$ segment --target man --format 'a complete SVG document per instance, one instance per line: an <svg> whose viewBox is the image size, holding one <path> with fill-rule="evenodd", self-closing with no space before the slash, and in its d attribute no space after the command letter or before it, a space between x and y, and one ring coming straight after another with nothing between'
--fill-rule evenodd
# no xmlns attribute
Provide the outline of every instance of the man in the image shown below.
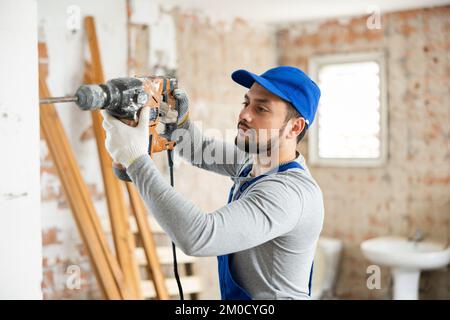
<svg viewBox="0 0 450 320"><path fill-rule="evenodd" d="M105 112L103 125L107 133L106 146L113 159L126 167L127 171L153 215L175 244L188 255L199 256L218 256L219 278L222 299L306 299L310 297L313 260L317 243L322 227L324 210L321 190L310 174L301 155L296 150L297 144L313 121L318 105L321 90L300 69L284 66L271 69L260 76L244 70L235 71L231 76L234 81L248 88L238 122L239 131L234 145L202 136L188 118L188 98L182 90L175 90L178 114L177 151L185 158L198 167L231 177L235 185L230 192L228 204L211 213L207 214L172 188L161 175L148 155L148 107L142 110L138 126L134 128L125 125ZM202 157L202 151L208 148L234 161L208 161Z"/></svg>

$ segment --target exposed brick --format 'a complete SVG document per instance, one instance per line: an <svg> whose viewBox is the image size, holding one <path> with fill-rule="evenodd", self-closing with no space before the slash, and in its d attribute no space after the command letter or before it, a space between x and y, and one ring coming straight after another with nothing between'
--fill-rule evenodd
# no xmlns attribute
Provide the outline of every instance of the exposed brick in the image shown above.
<svg viewBox="0 0 450 320"><path fill-rule="evenodd" d="M55 227L43 231L42 240L44 246L54 244L60 244L61 242L58 238L58 234L59 230Z"/></svg>
<svg viewBox="0 0 450 320"><path fill-rule="evenodd" d="M407 236L413 233L416 228L422 228L433 239L445 242L450 240L449 212L450 208L450 171L448 146L449 142L449 77L448 50L450 42L448 35L449 28L450 6L413 10L382 15L382 29L369 31L366 27L366 17L352 19L344 24L335 19L323 22L312 32L308 32L306 23L294 23L283 27L277 34L280 51L280 64L292 64L302 67L306 66L308 58L314 55L370 50L383 50L387 52L389 103L389 161L385 167L368 170L362 169L309 167L323 189L326 210L323 234L342 239L345 245L342 266L338 280L337 293L342 298L390 298L390 276L383 277L382 290L370 291L365 286L365 267L367 263L363 258L358 244L367 238L392 234ZM433 298L446 299L450 298L449 286L442 285L440 278L450 279L450 270L445 272L429 272L433 280L421 294L421 298ZM300 148L306 155L308 140ZM382 272L389 275L388 269Z"/></svg>

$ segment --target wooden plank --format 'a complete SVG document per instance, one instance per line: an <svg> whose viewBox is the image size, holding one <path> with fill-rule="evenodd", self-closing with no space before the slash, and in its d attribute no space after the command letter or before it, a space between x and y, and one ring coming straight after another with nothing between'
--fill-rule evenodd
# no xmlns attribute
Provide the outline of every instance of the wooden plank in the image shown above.
<svg viewBox="0 0 450 320"><path fill-rule="evenodd" d="M151 230L152 234L165 234L164 230L161 227L158 223L152 216L148 215L147 216L147 220ZM129 220L129 224L131 232L134 233L138 234L139 232L134 216L131 216ZM104 231L110 233L112 232L110 224L109 219L102 219L102 227Z"/></svg>
<svg viewBox="0 0 450 320"><path fill-rule="evenodd" d="M160 247L156 246L156 250L160 264L164 265L173 263L172 251L172 247ZM182 264L189 263L194 263L198 258L184 254L180 249L177 249L177 259L178 263ZM135 251L138 264L142 266L147 264L147 260L144 253L143 248L137 247ZM164 234L164 232L154 219L150 217L148 217L150 228L153 234L156 232L159 233ZM102 226L103 230L107 233L111 233L111 230L109 220L103 218L102 222ZM133 232L138 234L137 226L134 218L130 218L130 223L131 229Z"/></svg>
<svg viewBox="0 0 450 320"><path fill-rule="evenodd" d="M151 230L153 234L165 234L164 230L162 228L159 224L152 216L148 215L147 216L147 220L149 224ZM133 233L134 232L138 232L138 228L135 219L131 219L130 222L130 227Z"/></svg>
<svg viewBox="0 0 450 320"><path fill-rule="evenodd" d="M157 254L159 261L162 265L171 265L173 262L172 247L157 247L156 252L157 250ZM177 249L177 262L180 264L188 264L196 262L198 258L191 256L187 255L179 249ZM136 259L139 265L143 266L147 265L147 261L144 250L141 248L136 248L135 255L136 255Z"/></svg>
<svg viewBox="0 0 450 320"><path fill-rule="evenodd" d="M79 231L89 255L98 281L104 295L108 299L120 299L123 297L122 276L118 265L115 265L108 247L106 239L99 229L99 224L95 209L89 194L87 186L84 182L64 130L60 121L54 105L45 105L40 108L40 123L46 142L60 178L65 194L70 206L76 222ZM51 96L45 81L40 76L39 83L40 97L47 97ZM97 219L98 224L94 223Z"/></svg>
<svg viewBox="0 0 450 320"><path fill-rule="evenodd" d="M94 17L92 16L85 17L85 22L86 34L90 50L91 60L90 65L92 69L91 80L95 83L103 83L105 82L103 69L101 61L100 52L97 39Z"/></svg>
<svg viewBox="0 0 450 320"><path fill-rule="evenodd" d="M200 293L202 290L202 283L200 277L194 276L188 276L184 277L180 277L180 279L183 284L183 288L184 294L189 294ZM156 295L152 280L145 280L141 282L144 298L154 298ZM175 278L170 278L165 281L167 286L169 295L174 297L178 295L178 287Z"/></svg>
<svg viewBox="0 0 450 320"><path fill-rule="evenodd" d="M121 181L116 178L112 170L112 161L105 147L104 143L106 135L102 127L102 117L99 111L91 111L92 120L104 185L110 219L117 258L127 284L130 288L132 299L142 299L142 295L139 283L139 272L137 263L134 256L135 245L133 235L130 230L128 222L128 211L125 203L124 192ZM104 83L104 78L102 64L100 58L100 53L96 34L94 17L89 16L85 18L85 26L92 60L85 72L85 83Z"/></svg>
<svg viewBox="0 0 450 320"><path fill-rule="evenodd" d="M142 241L143 248L147 262L147 266L149 273L153 280L156 292L157 299L165 300L169 299L168 291L160 263L156 251L156 247L150 227L147 218L147 211L143 202L133 184L128 182L126 184L129 196L133 214L136 220L136 224Z"/></svg>

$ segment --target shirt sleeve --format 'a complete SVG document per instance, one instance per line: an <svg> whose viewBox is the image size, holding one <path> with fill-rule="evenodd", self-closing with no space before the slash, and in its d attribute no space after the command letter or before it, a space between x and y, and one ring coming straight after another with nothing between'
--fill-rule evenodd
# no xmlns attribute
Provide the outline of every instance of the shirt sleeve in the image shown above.
<svg viewBox="0 0 450 320"><path fill-rule="evenodd" d="M186 199L169 185L161 175L149 156L141 156L128 168L127 172L138 189L149 210L167 234L182 251L191 256L217 256L245 250L261 244L288 232L294 228L300 218L302 207L301 194L281 177L275 175L267 177L250 186L245 196L211 213L207 213L203 211L190 201Z"/></svg>
<svg viewBox="0 0 450 320"><path fill-rule="evenodd" d="M189 120L182 126L173 132L172 136L172 140L177 141L175 151L188 162L197 167L223 175L228 176L235 176L244 163L248 160L248 155L231 143L205 136L197 127L194 123Z"/></svg>

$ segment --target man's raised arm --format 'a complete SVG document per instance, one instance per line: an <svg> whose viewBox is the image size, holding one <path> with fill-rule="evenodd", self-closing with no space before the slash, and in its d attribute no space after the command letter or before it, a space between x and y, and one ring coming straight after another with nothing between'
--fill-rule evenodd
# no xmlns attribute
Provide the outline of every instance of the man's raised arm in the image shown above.
<svg viewBox="0 0 450 320"><path fill-rule="evenodd" d="M189 102L186 93L182 90L176 88L174 95L176 102L176 107L179 114L178 119L178 127L171 136L171 140L178 141L175 149L178 154L193 165L206 170L215 172L222 175L229 176L236 176L238 170L247 159L247 154L231 143L205 136L189 118Z"/></svg>

